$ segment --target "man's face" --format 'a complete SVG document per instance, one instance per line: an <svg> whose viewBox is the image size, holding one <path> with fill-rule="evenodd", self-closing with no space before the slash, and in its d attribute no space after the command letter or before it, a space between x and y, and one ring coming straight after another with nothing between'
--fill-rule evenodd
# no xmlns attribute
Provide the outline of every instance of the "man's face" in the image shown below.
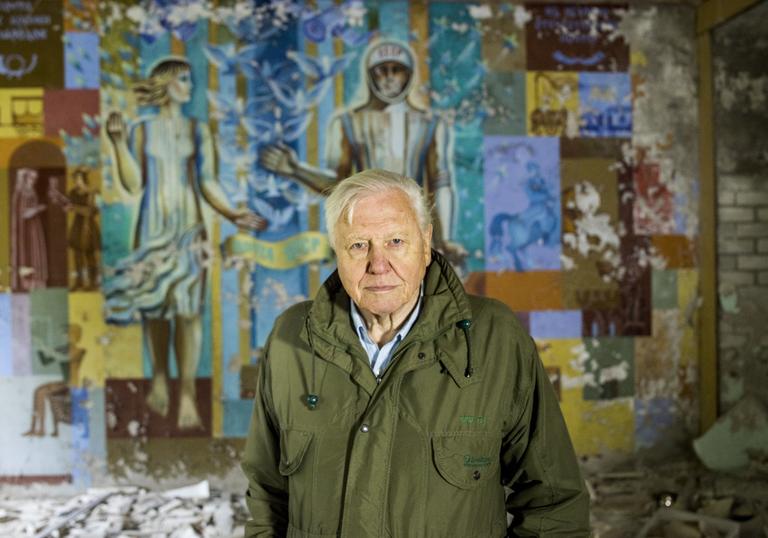
<svg viewBox="0 0 768 538"><path fill-rule="evenodd" d="M431 257L430 249L432 229L430 225L426 232L422 232L406 195L397 188L382 193L368 195L358 200L354 207L352 223L348 223L346 214L342 215L335 228L335 242L338 270L344 288L362 312L378 316L407 314L416 302L425 271Z"/></svg>
<svg viewBox="0 0 768 538"><path fill-rule="evenodd" d="M394 98L401 95L407 84L411 73L407 67L397 62L387 61L374 66L371 70L373 80L379 92L383 95L389 98Z"/></svg>

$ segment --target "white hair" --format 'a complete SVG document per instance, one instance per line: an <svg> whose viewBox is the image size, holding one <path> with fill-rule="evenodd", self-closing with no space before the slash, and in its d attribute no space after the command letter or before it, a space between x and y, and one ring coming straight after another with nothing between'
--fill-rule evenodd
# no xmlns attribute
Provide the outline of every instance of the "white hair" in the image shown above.
<svg viewBox="0 0 768 538"><path fill-rule="evenodd" d="M325 202L325 216L326 228L332 245L335 249L335 227L340 218L345 215L348 223L351 223L356 202L367 195L382 193L394 189L399 190L405 194L414 212L418 224L422 232L426 232L431 223L431 209L422 189L414 180L404 175L381 169L368 169L353 175L339 182L333 189Z"/></svg>

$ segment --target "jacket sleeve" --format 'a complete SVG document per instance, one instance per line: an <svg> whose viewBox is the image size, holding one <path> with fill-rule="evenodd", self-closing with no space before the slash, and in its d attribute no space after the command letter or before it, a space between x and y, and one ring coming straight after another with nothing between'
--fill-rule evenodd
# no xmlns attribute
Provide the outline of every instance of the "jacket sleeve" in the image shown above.
<svg viewBox="0 0 768 538"><path fill-rule="evenodd" d="M287 532L288 510L288 486L287 479L279 473L280 447L280 431L273 411L269 357L267 342L266 353L261 357L257 372L257 380L253 411L241 466L248 480L248 488L246 494L246 503L251 516L245 527L245 538L256 537L278 537L285 536Z"/></svg>
<svg viewBox="0 0 768 538"><path fill-rule="evenodd" d="M518 390L519 396L513 400L512 416L519 417L512 421L512 429L503 439L501 458L503 483L511 489L506 502L507 511L514 516L507 534L512 537L531 537L535 536L576 538L589 536L589 498L555 393L533 344L530 340L530 352L518 346L518 358L527 370L524 376L528 390Z"/></svg>

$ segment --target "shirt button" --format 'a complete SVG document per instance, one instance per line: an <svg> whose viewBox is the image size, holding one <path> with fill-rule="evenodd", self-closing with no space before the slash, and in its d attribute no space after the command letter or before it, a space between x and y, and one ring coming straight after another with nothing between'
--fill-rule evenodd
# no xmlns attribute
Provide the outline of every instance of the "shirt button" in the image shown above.
<svg viewBox="0 0 768 538"><path fill-rule="evenodd" d="M382 380L381 376L377 376L379 377L376 377L376 383L379 384L383 381Z"/></svg>
<svg viewBox="0 0 768 538"><path fill-rule="evenodd" d="M479 470L475 470L472 476L474 480L479 480L481 477L481 473Z"/></svg>
<svg viewBox="0 0 768 538"><path fill-rule="evenodd" d="M364 433L368 433L369 431L369 427L367 424L363 424L360 429L360 431Z"/></svg>

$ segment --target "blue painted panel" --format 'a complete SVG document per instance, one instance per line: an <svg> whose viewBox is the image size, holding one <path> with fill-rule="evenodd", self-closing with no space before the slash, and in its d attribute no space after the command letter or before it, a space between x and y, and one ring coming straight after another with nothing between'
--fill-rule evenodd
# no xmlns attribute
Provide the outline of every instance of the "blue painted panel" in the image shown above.
<svg viewBox="0 0 768 538"><path fill-rule="evenodd" d="M596 137L632 137L632 100L630 75L626 73L601 73L579 72L580 132L581 136Z"/></svg>
<svg viewBox="0 0 768 538"><path fill-rule="evenodd" d="M13 357L12 348L12 336L11 299L11 295L4 293L0 295L0 377L9 377L13 375L13 365L12 361Z"/></svg>
<svg viewBox="0 0 768 538"><path fill-rule="evenodd" d="M65 43L65 88L70 89L98 89L100 81L99 35L93 33L67 32L64 37Z"/></svg>
<svg viewBox="0 0 768 538"><path fill-rule="evenodd" d="M235 400L226 400L223 402L224 410L223 433L223 437L246 437L253 407L253 400L247 400L237 399Z"/></svg>
<svg viewBox="0 0 768 538"><path fill-rule="evenodd" d="M533 338L581 338L582 334L582 312L579 310L565 310L563 311L533 311L529 313L530 333Z"/></svg>
<svg viewBox="0 0 768 538"><path fill-rule="evenodd" d="M484 140L485 171L486 266L490 270L512 270L520 272L535 270L560 270L561 236L559 138L541 137L490 136Z"/></svg>

